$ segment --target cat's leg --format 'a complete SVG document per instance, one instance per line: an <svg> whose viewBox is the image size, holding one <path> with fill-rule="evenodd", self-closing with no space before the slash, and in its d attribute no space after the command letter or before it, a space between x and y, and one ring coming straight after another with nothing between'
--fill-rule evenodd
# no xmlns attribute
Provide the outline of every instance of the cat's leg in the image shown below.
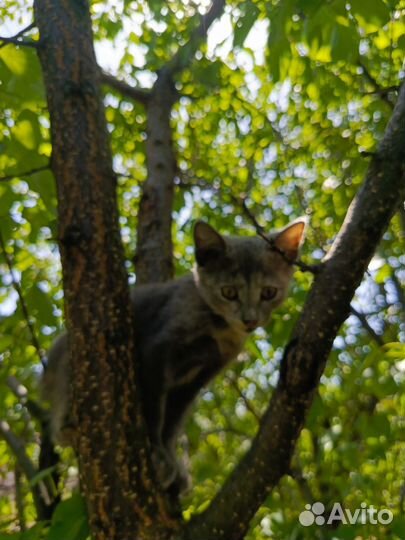
<svg viewBox="0 0 405 540"><path fill-rule="evenodd" d="M165 413L167 405L167 398L168 386L166 372L169 361L169 347L160 343L147 351L146 357L148 360L147 364L141 357L141 389L143 409L145 419L152 448L152 460L159 482L165 490L172 484L177 474L177 464L171 453L167 449L163 442L163 430Z"/></svg>
<svg viewBox="0 0 405 540"><path fill-rule="evenodd" d="M50 404L49 417L50 435L54 444L58 444L62 446L74 446L75 434L76 430L72 419L70 382L71 374L69 354L68 334L61 334L55 341L49 351L47 357L47 366L42 377L41 384L41 392L42 398Z"/></svg>
<svg viewBox="0 0 405 540"><path fill-rule="evenodd" d="M201 389L221 368L221 359L216 342L209 336L202 336L177 351L175 355L176 362L172 364L172 379L175 383L168 393L164 416L164 421L162 435L162 441L173 462L177 462L177 472L175 480L170 487L170 491L177 495L189 489L191 485L191 480L188 471L188 455L178 460L176 450L178 438L182 431L184 420L193 402Z"/></svg>
<svg viewBox="0 0 405 540"><path fill-rule="evenodd" d="M171 454L167 450L162 440L163 420L167 397L161 385L155 383L155 386L147 392L143 391L144 414L148 430L149 437L152 447L152 461L159 481L163 488L167 489L176 476L176 463L172 458Z"/></svg>
<svg viewBox="0 0 405 540"><path fill-rule="evenodd" d="M191 479L188 470L188 456L178 457L176 452L178 439L182 431L183 421L198 391L188 385L172 390L168 395L164 426L163 427L162 441L172 461L176 462L176 474L170 487L170 491L173 495L177 495L186 491L191 487Z"/></svg>

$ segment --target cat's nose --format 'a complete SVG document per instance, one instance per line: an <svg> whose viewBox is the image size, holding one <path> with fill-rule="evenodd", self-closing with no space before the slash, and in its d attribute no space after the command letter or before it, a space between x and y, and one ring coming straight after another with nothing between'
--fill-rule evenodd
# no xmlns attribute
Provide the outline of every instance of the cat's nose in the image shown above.
<svg viewBox="0 0 405 540"><path fill-rule="evenodd" d="M259 321L256 319L243 319L243 322L245 326L248 331L252 331L256 329Z"/></svg>

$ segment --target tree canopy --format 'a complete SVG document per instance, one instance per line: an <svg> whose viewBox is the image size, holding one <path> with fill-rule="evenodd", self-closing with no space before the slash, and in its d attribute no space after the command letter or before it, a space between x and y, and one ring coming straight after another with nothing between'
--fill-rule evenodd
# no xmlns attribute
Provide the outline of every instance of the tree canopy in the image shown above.
<svg viewBox="0 0 405 540"><path fill-rule="evenodd" d="M68 318L80 327L81 309L74 293L83 293L68 257L78 234L68 223L76 188L92 191L76 208L79 224L90 199L105 217L105 242L115 235L115 186L118 208L117 216L129 283L159 281L188 272L193 264L192 224L202 218L226 234L255 234L281 227L300 214L309 216L307 237L288 300L274 315L268 329L256 331L241 358L202 393L186 429L193 488L181 502L184 521L196 524L183 538L213 538L195 516L220 519L204 513L215 496L221 512L232 493L231 471L243 471L243 456L266 436L264 419L276 434L277 421L313 402L297 441L291 464L282 462L284 447L269 448L280 461L261 463L270 475L260 487L258 477L247 486L243 534L229 530L227 538L322 539L371 538L398 540L405 538L404 500L405 496L405 315L404 194L405 94L400 91L405 55L405 4L403 0L331 0L213 1L105 0L61 2L35 1L35 7L26 0L4 0L0 13L0 243L0 538L85 540L89 535L84 500L76 493L77 461L70 450L63 450L58 468L61 501L51 517L42 515L40 500L53 469L38 466L40 423L30 402L40 403L38 387L45 351L64 327L61 248ZM299 522L300 512L317 501L329 512L336 501L353 511L363 504L394 513L390 524L363 522L305 526ZM98 146L104 120L102 108L89 108L94 81L102 86L108 134ZM116 304L128 293L119 281L125 272L116 264ZM91 32L85 14L89 8L99 70L91 63ZM252 489L263 499L250 507ZM100 166L111 151L111 170ZM75 72L76 58L81 55L81 73ZM65 99L69 99L75 118L69 116ZM159 506L157 495L147 512ZM230 522L239 520L239 516L223 515ZM140 480L127 487L136 490Z"/></svg>

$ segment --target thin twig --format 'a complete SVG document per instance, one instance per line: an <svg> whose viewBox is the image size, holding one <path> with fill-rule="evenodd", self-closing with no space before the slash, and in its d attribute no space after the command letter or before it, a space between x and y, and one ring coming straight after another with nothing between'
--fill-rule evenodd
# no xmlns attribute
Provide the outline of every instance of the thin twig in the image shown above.
<svg viewBox="0 0 405 540"><path fill-rule="evenodd" d="M19 382L17 378L10 375L7 379L7 384L19 400L33 417L40 423L41 429L41 440L39 460L39 468L37 469L33 464L29 465L29 458L25 459L23 453L24 447L24 443L11 433L7 433L8 423L3 425L4 433L4 437L13 451L21 468L29 480L33 480L37 474L47 472L49 473L36 485L30 486L37 501L36 506L43 519L48 519L52 514L60 499L60 495L57 489L59 481L59 474L57 468L59 461L59 456L55 451L50 435L49 413L44 409L35 401L29 398L27 388Z"/></svg>
<svg viewBox="0 0 405 540"><path fill-rule="evenodd" d="M404 513L405 511L405 482L404 482L401 487L400 490L400 495L399 508L401 513Z"/></svg>
<svg viewBox="0 0 405 540"><path fill-rule="evenodd" d="M187 43L183 46L179 48L169 63L164 67L172 76L186 68L192 60L200 45L204 40L212 23L222 15L225 5L225 0L213 0L210 8L205 15L201 16L199 25L192 33Z"/></svg>
<svg viewBox="0 0 405 540"><path fill-rule="evenodd" d="M383 97L392 92L398 92L401 86L397 85L390 85L392 86L378 88L372 91L364 92L364 95L378 95L382 97Z"/></svg>
<svg viewBox="0 0 405 540"><path fill-rule="evenodd" d="M26 387L21 383L18 380L15 376L9 376L7 379L7 384L14 394L24 406L26 402L27 401L28 391Z"/></svg>
<svg viewBox="0 0 405 540"><path fill-rule="evenodd" d="M273 239L265 235L265 229L258 221L247 205L246 197L238 197L231 193L227 193L227 194L235 205L240 207L245 215L254 227L258 235L259 236L268 243L272 251L279 253L286 262L297 267L304 272L309 272L316 275L320 270L322 266L321 264L313 265L309 265L300 260L292 260L279 248L275 244ZM177 186L182 189L188 189L193 187L197 187L201 189L205 189L213 191L221 196L221 189L218 187L208 183L204 179L194 183L188 182L182 174L180 178L178 174Z"/></svg>
<svg viewBox="0 0 405 540"><path fill-rule="evenodd" d="M50 169L50 165L49 163L46 165L42 166L31 169L27 171L19 172L0 177L0 182L10 181L11 180L15 178L23 177L27 176L31 176L39 172L41 172Z"/></svg>
<svg viewBox="0 0 405 540"><path fill-rule="evenodd" d="M29 314L22 289L20 284L15 277L14 273L12 260L10 256L7 252L6 247L3 237L0 230L0 247L7 265L12 281L13 286L18 295L22 311L28 328L31 336L32 343L36 350L42 365L46 368L45 356L44 352L40 345L37 337L31 320Z"/></svg>
<svg viewBox="0 0 405 540"><path fill-rule="evenodd" d="M26 529L26 525L24 503L24 498L22 488L22 484L21 471L18 465L15 467L14 474L15 497L19 526L21 532L24 532Z"/></svg>
<svg viewBox="0 0 405 540"><path fill-rule="evenodd" d="M100 69L100 79L103 84L105 84L118 91L123 95L144 105L147 103L150 97L150 91L146 89L138 88L131 85Z"/></svg>
<svg viewBox="0 0 405 540"><path fill-rule="evenodd" d="M358 311L351 305L350 308L351 313L358 319L363 327L380 347L384 345L384 341L381 335L377 334L374 329L373 329L369 323L365 314Z"/></svg>
<svg viewBox="0 0 405 540"><path fill-rule="evenodd" d="M32 481L38 473L38 471L28 456L24 443L11 429L7 421L0 419L0 434L4 439L15 456L18 464L28 480ZM37 484L31 487L35 508L39 519L46 519L48 515L47 508L49 508L52 503L52 497L50 494L44 481L40 480Z"/></svg>
<svg viewBox="0 0 405 540"><path fill-rule="evenodd" d="M296 465L290 468L290 475L296 482L302 494L304 501L312 503L316 500L313 494L307 479L304 475L301 468Z"/></svg>
<svg viewBox="0 0 405 540"><path fill-rule="evenodd" d="M8 376L7 379L7 384L14 394L17 397L21 404L25 406L30 414L37 420L42 424L48 421L49 416L46 410L40 405L35 401L29 398L27 388L14 376Z"/></svg>
<svg viewBox="0 0 405 540"><path fill-rule="evenodd" d="M397 301L402 304L402 308L405 309L405 297L404 288L394 270L393 270L391 275L389 278L393 286L394 286L397 298Z"/></svg>
<svg viewBox="0 0 405 540"><path fill-rule="evenodd" d="M362 61L359 61L359 65L362 69L365 77L368 81L374 88L372 93L379 95L392 109L394 105L394 103L388 96L390 90L384 92L384 88L380 85L375 77L371 73ZM400 87L390 87L390 89L396 88L398 91Z"/></svg>
<svg viewBox="0 0 405 540"><path fill-rule="evenodd" d="M240 198L239 203L244 213L249 219L256 230L257 234L264 240L268 243L272 251L274 251L281 255L281 256L288 264L296 266L303 272L309 272L313 274L317 274L322 266L320 265L309 265L305 263L300 260L293 260L287 256L285 252L276 246L275 242L272 238L267 236L264 232L264 227L260 225L256 218L247 205L246 198ZM232 195L231 196L232 199L237 202L238 198Z"/></svg>
<svg viewBox="0 0 405 540"><path fill-rule="evenodd" d="M214 435L231 434L245 439L250 438L250 435L243 431L235 428L229 427L226 427L222 428L215 428L201 431L201 434L205 440L209 435Z"/></svg>
<svg viewBox="0 0 405 540"><path fill-rule="evenodd" d="M21 40L17 38L13 37L4 37L0 36L0 41L3 43L0 43L0 48L7 46L5 45L13 44L19 46L24 46L34 48L38 48L38 41L28 40Z"/></svg>
<svg viewBox="0 0 405 540"><path fill-rule="evenodd" d="M4 439L12 451L16 458L18 463L28 480L34 479L38 472L35 466L28 456L24 443L11 429L7 421L0 419L0 434ZM38 483L42 498L43 498L46 504L50 504L50 498L48 492L44 483L41 481Z"/></svg>
<svg viewBox="0 0 405 540"><path fill-rule="evenodd" d="M31 23L16 33L15 35L9 37L12 38L17 38L22 36L30 30L36 27L36 26L34 22ZM0 39L4 39L5 38L0 38Z"/></svg>
<svg viewBox="0 0 405 540"><path fill-rule="evenodd" d="M35 23L33 22L18 32L13 36L7 37L0 37L0 39L4 43L0 44L0 48L1 48L11 43L13 44L31 46L36 47L38 46L38 42L26 42L22 40L18 40L18 39L30 30L36 27Z"/></svg>
<svg viewBox="0 0 405 540"><path fill-rule="evenodd" d="M225 376L226 379L235 390L243 401L247 410L251 413L257 422L260 423L261 416L260 418L260 416L251 403L247 398L239 386L237 382L237 380L230 376Z"/></svg>

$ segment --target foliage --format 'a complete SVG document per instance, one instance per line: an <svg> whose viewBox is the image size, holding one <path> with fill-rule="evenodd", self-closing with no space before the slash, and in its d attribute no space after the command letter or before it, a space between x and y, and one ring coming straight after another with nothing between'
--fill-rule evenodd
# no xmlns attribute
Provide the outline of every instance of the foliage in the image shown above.
<svg viewBox="0 0 405 540"><path fill-rule="evenodd" d="M267 228L276 228L303 213L312 218L302 259L316 262L326 253L365 172L369 154L375 150L391 112L403 67L405 38L405 3L401 0L344 1L290 0L269 2L247 0L230 3L190 68L181 74L175 84L182 97L174 109L172 121L179 169L174 209L175 264L179 275L192 265L191 226L194 218L205 218L222 231L237 234L254 234L251 215ZM405 217L400 211L391 223L352 305L366 317L351 316L339 334L311 414L299 441L290 475L275 489L254 519L248 539L275 538L360 538L399 539L405 537L404 503L405 331L403 283L405 279L404 233ZM15 284L20 284L29 318L43 350L47 348L62 326L61 272L57 249L56 193L49 167L51 148L48 116L38 60L34 49L11 44L0 48L0 94L3 105L0 115L0 229L7 256L0 252L0 415L26 443L26 451L34 463L38 458L37 425L6 384L9 376L16 376L29 390L30 397L38 399L39 358ZM311 276L298 271L292 293L267 330L256 333L242 359L204 392L186 429L195 487L183 503L186 518L204 507L248 447L276 381L279 358L311 284ZM95 38L101 66L113 57L118 77L150 88L157 70L186 42L206 2L118 1L92 1ZM106 87L106 112L118 178L122 233L132 282L137 206L146 170L145 147L145 111L141 105ZM22 485L24 516L18 515L12 478L18 464L5 442L0 440L0 539L87 538L82 506L76 495L71 498L74 461L70 454L64 459L65 501L58 507L51 524L35 523L35 514L29 484ZM329 509L336 501L353 510L362 503L392 510L395 520L389 525L354 524L337 527L301 526L297 518L306 504L320 501ZM0 11L9 20L0 33L13 35L30 3L7 0ZM23 533L15 532L24 521L32 528Z"/></svg>

